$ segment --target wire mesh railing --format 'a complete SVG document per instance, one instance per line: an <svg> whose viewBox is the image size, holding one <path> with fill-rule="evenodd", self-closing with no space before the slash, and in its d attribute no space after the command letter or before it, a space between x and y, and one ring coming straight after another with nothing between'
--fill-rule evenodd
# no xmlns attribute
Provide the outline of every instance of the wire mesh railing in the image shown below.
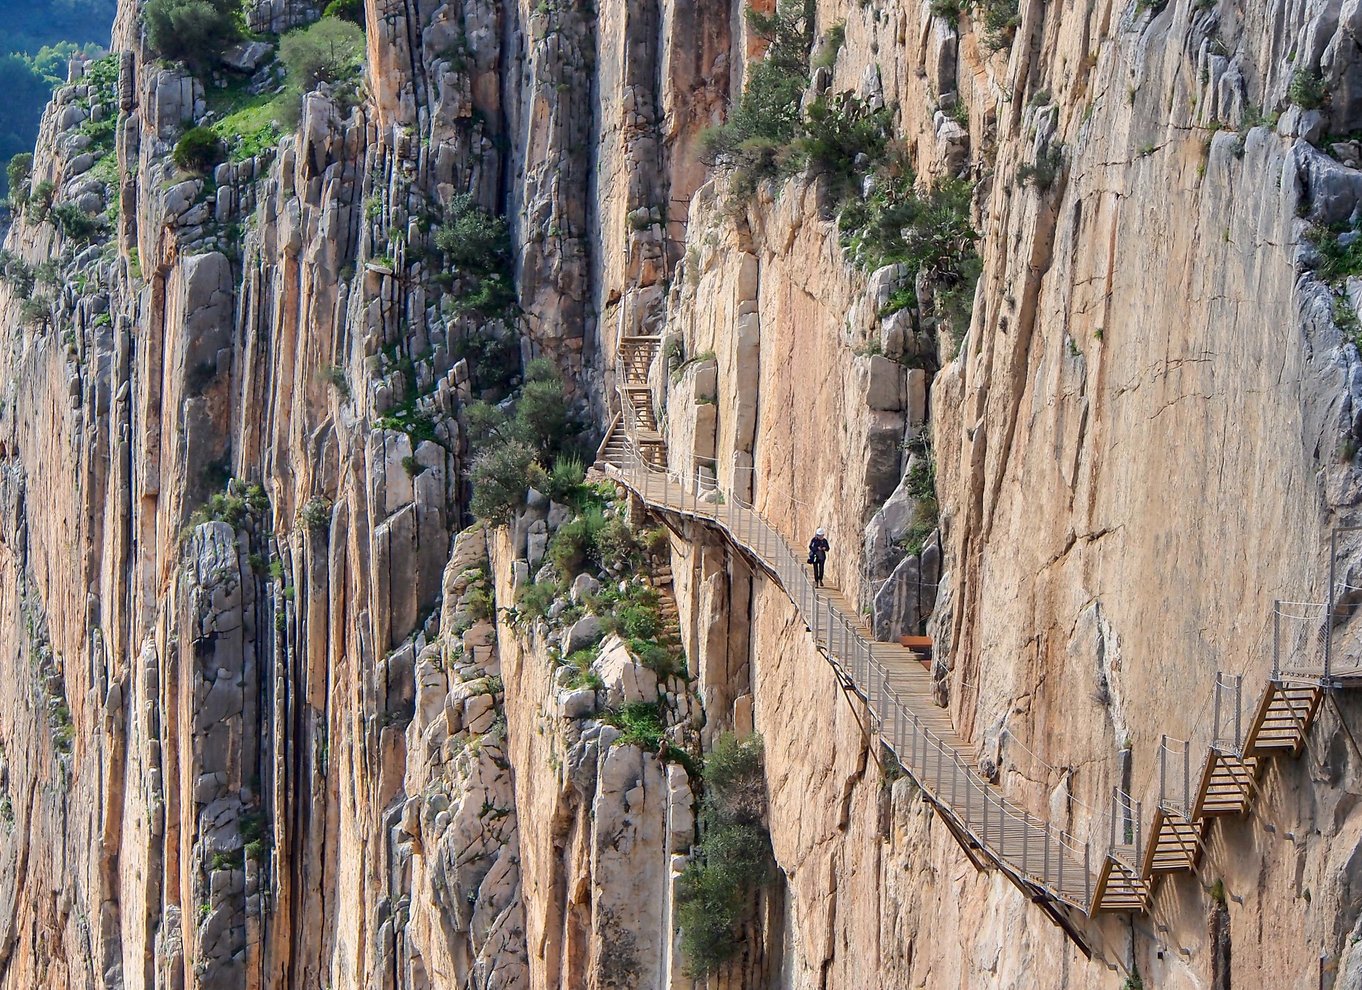
<svg viewBox="0 0 1362 990"><path fill-rule="evenodd" d="M1127 868L1138 874L1145 847L1142 802L1116 787L1112 793L1111 812L1105 817L1109 830L1107 838L1107 854L1122 861Z"/></svg>
<svg viewBox="0 0 1362 990"><path fill-rule="evenodd" d="M1329 608L1328 603L1278 600L1274 602L1272 617L1273 655L1272 680L1314 680L1331 673L1330 653Z"/></svg>
<svg viewBox="0 0 1362 990"><path fill-rule="evenodd" d="M1229 674L1218 671L1215 675L1211 745L1236 755L1241 754L1244 738L1243 674Z"/></svg>
<svg viewBox="0 0 1362 990"><path fill-rule="evenodd" d="M930 702L930 676L898 646L875 643L856 617L848 614L815 586L805 564L786 539L752 505L706 481L700 471L684 473L657 469L632 452L626 463L611 465L613 475L648 505L695 517L722 529L734 543L754 556L785 590L822 651L864 699L880 733L902 765L988 856L1019 878L1086 912L1093 898L1093 844L1006 801L997 787L983 778L965 756L944 712Z"/></svg>

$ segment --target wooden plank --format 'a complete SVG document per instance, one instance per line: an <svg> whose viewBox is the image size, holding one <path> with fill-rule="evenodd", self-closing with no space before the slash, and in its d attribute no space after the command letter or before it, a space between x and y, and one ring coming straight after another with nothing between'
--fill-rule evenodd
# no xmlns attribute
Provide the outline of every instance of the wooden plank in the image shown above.
<svg viewBox="0 0 1362 990"><path fill-rule="evenodd" d="M1009 806L1001 825L992 816L1002 799L1001 790L976 774L970 746L958 737L949 713L935 704L935 683L911 647L930 647L931 640L924 636L902 643L878 643L840 589L824 588L817 593L820 600L867 648L902 711L933 733L945 750L939 778L929 751L911 771L951 821L961 821L968 831L959 837L968 854L972 846L990 850L989 856L1035 877L1049 861L1052 874L1062 861L1069 891L1054 891L1050 893L1080 907L1070 892L1085 896L1089 879L1085 865L1055 836L1048 838L1042 831L1044 824ZM645 503L694 519L723 521L723 507L711 503L691 501L684 496L667 490L644 499ZM785 563L778 565L746 542L743 546L781 584L787 576ZM856 657L830 657L841 671L855 665ZM871 684L859 684L857 689L872 696ZM1128 889L1128 880L1121 878L1122 890ZM954 793L955 808L946 801Z"/></svg>

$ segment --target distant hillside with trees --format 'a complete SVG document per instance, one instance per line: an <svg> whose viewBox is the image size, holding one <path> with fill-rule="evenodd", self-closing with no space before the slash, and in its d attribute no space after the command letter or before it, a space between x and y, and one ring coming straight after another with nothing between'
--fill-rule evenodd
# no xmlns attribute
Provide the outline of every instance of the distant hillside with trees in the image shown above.
<svg viewBox="0 0 1362 990"><path fill-rule="evenodd" d="M0 91L5 97L0 103L0 164L18 153L32 151L42 111L54 87L65 81L68 60L79 50L99 51L108 45L117 0L0 0L0 76ZM4 174L0 171L0 194L6 194Z"/></svg>

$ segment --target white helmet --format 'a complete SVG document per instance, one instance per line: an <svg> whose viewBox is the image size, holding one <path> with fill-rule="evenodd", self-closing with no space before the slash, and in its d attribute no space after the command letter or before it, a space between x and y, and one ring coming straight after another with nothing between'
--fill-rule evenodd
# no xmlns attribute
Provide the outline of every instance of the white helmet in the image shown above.
<svg viewBox="0 0 1362 990"><path fill-rule="evenodd" d="M825 529L821 528L817 528L815 536L822 537L826 535Z"/></svg>

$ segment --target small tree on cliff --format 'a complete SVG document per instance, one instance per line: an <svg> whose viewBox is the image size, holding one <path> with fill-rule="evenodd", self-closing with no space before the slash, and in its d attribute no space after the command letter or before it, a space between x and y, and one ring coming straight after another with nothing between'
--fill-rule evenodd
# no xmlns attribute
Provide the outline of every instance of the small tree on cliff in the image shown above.
<svg viewBox="0 0 1362 990"><path fill-rule="evenodd" d="M702 139L703 152L708 161L734 169L736 193L745 197L760 179L780 173L785 168L801 129L801 102L809 81L809 54L812 41L813 8L809 0L781 0L775 11L767 15L749 8L746 15L753 32L769 42L764 58L750 64L744 91L723 126L706 131Z"/></svg>
<svg viewBox="0 0 1362 990"><path fill-rule="evenodd" d="M740 946L739 927L749 915L757 893L771 878L772 854L769 833L764 823L767 802L761 737L754 736L741 740L731 734L717 737L704 765L705 793L701 809L701 836L696 848L695 859L680 877L678 916L681 928L682 946L692 975L701 978L732 958Z"/></svg>
<svg viewBox="0 0 1362 990"><path fill-rule="evenodd" d="M6 174L10 200L15 209L22 209L28 198L34 158L31 153L21 153L14 156L7 165Z"/></svg>
<svg viewBox="0 0 1362 990"><path fill-rule="evenodd" d="M334 85L354 82L363 64L366 45L364 32L351 22L332 17L323 19L304 29L284 35L280 43L280 57L288 71L290 80L303 94L323 83Z"/></svg>
<svg viewBox="0 0 1362 990"><path fill-rule="evenodd" d="M201 71L214 63L224 49L240 38L241 34L236 17L238 5L232 0L148 0L142 11L147 40L154 51L163 58L186 62L194 70Z"/></svg>
<svg viewBox="0 0 1362 990"><path fill-rule="evenodd" d="M575 457L581 428L569 409L564 383L549 361L539 358L526 365L525 382L510 415L501 407L482 402L471 403L464 412L465 425L474 453L472 476L473 492L471 508L475 516L497 523L507 522L523 502L528 487L547 489L553 486L553 468Z"/></svg>

